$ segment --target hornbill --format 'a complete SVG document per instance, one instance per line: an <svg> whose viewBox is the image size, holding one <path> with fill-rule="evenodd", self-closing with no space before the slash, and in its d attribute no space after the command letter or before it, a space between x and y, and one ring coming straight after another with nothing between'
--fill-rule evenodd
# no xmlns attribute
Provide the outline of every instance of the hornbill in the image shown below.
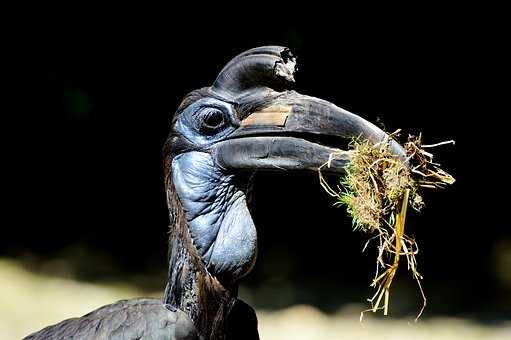
<svg viewBox="0 0 511 340"><path fill-rule="evenodd" d="M170 222L168 279L163 299L144 299L124 300L100 308L80 318L69 319L30 335L29 339L258 339L257 320L253 309L237 298L238 281L253 268L257 252L257 232L247 206L246 194L254 171L316 171L343 140L359 137L378 142L388 137L383 131L371 123L324 100L300 94L292 90L296 60L288 48L276 46L266 46L248 50L232 59L221 71L211 86L193 91L184 98L172 119L169 136L164 145L164 174ZM349 160L347 156L333 160L327 171L341 175ZM403 150L395 141L390 142L395 155L403 155Z"/></svg>

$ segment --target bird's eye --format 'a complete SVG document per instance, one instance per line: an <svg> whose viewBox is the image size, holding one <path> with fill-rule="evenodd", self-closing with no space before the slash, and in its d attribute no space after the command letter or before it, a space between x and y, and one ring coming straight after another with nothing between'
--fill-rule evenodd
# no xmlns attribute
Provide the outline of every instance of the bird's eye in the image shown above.
<svg viewBox="0 0 511 340"><path fill-rule="evenodd" d="M206 109L202 116L201 131L207 133L213 133L217 132L223 128L226 122L225 114L221 111L217 109Z"/></svg>

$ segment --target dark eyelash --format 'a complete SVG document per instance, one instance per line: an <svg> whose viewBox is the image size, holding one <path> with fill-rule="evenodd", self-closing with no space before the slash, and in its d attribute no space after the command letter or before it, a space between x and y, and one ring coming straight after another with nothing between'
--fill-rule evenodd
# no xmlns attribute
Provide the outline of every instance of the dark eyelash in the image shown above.
<svg viewBox="0 0 511 340"><path fill-rule="evenodd" d="M222 130L225 126L226 120L225 114L221 111L217 109L211 108L206 108L201 115L202 116L199 120L200 125L199 129L202 133L209 134L213 134L217 132Z"/></svg>
<svg viewBox="0 0 511 340"><path fill-rule="evenodd" d="M203 121L205 126L208 127L212 128L216 128L223 124L225 120L223 113L219 112L210 113L205 117Z"/></svg>

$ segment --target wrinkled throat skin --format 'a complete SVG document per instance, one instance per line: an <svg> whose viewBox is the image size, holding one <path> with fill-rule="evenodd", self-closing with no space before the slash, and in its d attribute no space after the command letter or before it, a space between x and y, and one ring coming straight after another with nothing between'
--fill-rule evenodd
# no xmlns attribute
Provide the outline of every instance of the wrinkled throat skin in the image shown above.
<svg viewBox="0 0 511 340"><path fill-rule="evenodd" d="M257 232L247 205L246 194L248 180L244 177L224 173L215 163L211 154L207 152L193 151L175 157L172 162L172 180L183 208L186 221L192 241L204 263L208 272L225 283L232 283L238 280L249 272L255 263L257 252Z"/></svg>

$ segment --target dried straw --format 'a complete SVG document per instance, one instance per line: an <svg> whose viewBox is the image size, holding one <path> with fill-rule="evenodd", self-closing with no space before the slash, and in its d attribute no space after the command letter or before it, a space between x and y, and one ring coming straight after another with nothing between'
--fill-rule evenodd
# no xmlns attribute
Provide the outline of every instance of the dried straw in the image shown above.
<svg viewBox="0 0 511 340"><path fill-rule="evenodd" d="M405 256L408 269L417 283L424 302L417 316L416 320L420 317L426 305L426 297L421 284L422 277L417 269L417 260L418 246L414 239L405 234L405 225L408 203L418 212L424 205L420 191L425 188L434 189L444 188L454 183L454 178L446 172L439 168L439 164L433 162L433 155L423 149L453 143L453 141L421 146L421 134L417 137L410 136L404 145L406 160L400 159L393 154L389 146L389 140L398 136L398 130L386 140L377 144L355 140L350 145L351 160L346 170L346 174L335 189L328 184L321 171L324 167L329 167L332 160L347 152L343 151L331 154L328 161L318 169L320 183L327 193L336 199L336 205L344 205L352 218L354 229L374 234L365 245L364 251L371 240L377 240L377 244L376 274L370 286L376 290L374 295L368 300L371 304L371 308L361 313L361 320L365 312L383 310L384 315L388 315L389 307L390 288L398 268L401 256Z"/></svg>

